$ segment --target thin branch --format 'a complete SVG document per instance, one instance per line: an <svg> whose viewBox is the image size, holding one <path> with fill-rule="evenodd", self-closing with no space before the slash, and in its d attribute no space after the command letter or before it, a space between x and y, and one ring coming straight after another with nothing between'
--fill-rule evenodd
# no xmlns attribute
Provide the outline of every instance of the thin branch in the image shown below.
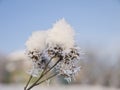
<svg viewBox="0 0 120 90"><path fill-rule="evenodd" d="M44 75L44 71L47 75L48 71L47 74L45 71L47 68L49 64L55 56L53 56L48 62L45 67L40 76L30 87L34 87L34 86ZM29 90L29 89L28 88L28 90Z"/></svg>
<svg viewBox="0 0 120 90"><path fill-rule="evenodd" d="M24 90L26 90L32 78L32 74L29 78L29 79L25 87L24 86Z"/></svg>
<svg viewBox="0 0 120 90"><path fill-rule="evenodd" d="M56 57L57 56L53 56L48 62L45 67L42 73L41 72L41 77L43 75L49 64L52 60L52 59Z"/></svg>
<svg viewBox="0 0 120 90"><path fill-rule="evenodd" d="M58 75L58 73L55 74L51 76L46 79L45 79L40 82L35 84L34 86L36 86L46 81L47 80L48 80ZM33 88L33 86L32 86L27 89L28 90L29 90Z"/></svg>
<svg viewBox="0 0 120 90"><path fill-rule="evenodd" d="M55 67L61 60L59 59L50 69L46 71L43 75L45 75Z"/></svg>
<svg viewBox="0 0 120 90"><path fill-rule="evenodd" d="M36 81L26 90L29 90L35 86L37 82L50 71L62 60L60 56L60 59L48 70L44 73L42 74L41 75L37 80L37 81Z"/></svg>
<svg viewBox="0 0 120 90"><path fill-rule="evenodd" d="M36 86L46 81L47 80L48 80L58 75L58 73L57 73L53 75L44 80L41 81L34 86Z"/></svg>

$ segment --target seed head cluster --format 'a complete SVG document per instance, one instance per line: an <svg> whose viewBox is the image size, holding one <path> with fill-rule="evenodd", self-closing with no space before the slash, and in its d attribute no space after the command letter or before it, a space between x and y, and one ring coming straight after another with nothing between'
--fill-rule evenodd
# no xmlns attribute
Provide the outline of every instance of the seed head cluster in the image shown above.
<svg viewBox="0 0 120 90"><path fill-rule="evenodd" d="M57 73L58 73L58 76L62 76L69 82L71 82L71 80L75 79L75 75L80 71L80 64L79 66L80 58L80 50L78 46L77 47L74 38L74 32L70 25L63 19L61 20L60 20L53 25L53 28L50 29L45 31L41 31L41 34L40 31L33 34L32 35L28 40L26 43L26 54L32 62L32 68L29 72L32 76L37 77L39 76L40 72L46 69L47 68L48 70L52 67L54 66L53 70ZM44 34L46 35L43 35Z"/></svg>

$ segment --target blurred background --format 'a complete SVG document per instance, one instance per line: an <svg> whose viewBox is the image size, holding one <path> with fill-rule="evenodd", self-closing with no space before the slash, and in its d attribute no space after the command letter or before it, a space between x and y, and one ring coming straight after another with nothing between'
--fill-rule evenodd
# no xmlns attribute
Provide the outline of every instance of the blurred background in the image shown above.
<svg viewBox="0 0 120 90"><path fill-rule="evenodd" d="M84 53L81 57L81 64L82 68L80 73L76 76L76 80L69 84L72 85L77 85L78 87L85 86L85 87L89 86L96 87L96 86L120 89L120 0L58 0L20 0L0 0L0 90L9 90L15 88L15 85L23 85L20 88L24 85L29 75L26 73L30 65L24 54L25 47L25 43L28 38L31 34L33 32L37 30L45 30L52 27L53 23L62 18L65 18L68 23L73 27L76 33L76 42L81 48ZM66 85L66 82L60 78L56 78L52 83L60 85Z"/></svg>

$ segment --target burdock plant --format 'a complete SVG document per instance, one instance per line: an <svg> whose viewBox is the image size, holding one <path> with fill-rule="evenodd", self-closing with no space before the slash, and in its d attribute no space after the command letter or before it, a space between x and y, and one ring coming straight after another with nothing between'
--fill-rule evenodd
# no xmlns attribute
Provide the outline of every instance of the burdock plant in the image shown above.
<svg viewBox="0 0 120 90"><path fill-rule="evenodd" d="M48 30L34 32L31 37L30 37L26 43L26 54L30 61L31 59L32 63L32 69L29 71L30 77L25 87L24 86L24 90L30 90L34 87L56 76L63 76L66 81L70 82L75 79L75 75L80 71L79 60L80 62L80 49L76 44L74 38L74 32L70 25L63 19L62 19L60 20L54 24L52 28ZM31 79L34 77L36 77L36 81L35 81L30 85L29 86ZM46 77L45 80L44 77Z"/></svg>

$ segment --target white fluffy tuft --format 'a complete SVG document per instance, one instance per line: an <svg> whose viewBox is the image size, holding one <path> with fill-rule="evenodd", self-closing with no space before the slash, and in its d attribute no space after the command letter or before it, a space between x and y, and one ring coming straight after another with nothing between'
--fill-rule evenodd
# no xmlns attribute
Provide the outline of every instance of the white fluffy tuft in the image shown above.
<svg viewBox="0 0 120 90"><path fill-rule="evenodd" d="M74 32L71 26L63 19L60 20L53 25L53 27L48 33L47 43L52 44L60 44L64 46L66 48L70 48L74 46Z"/></svg>
<svg viewBox="0 0 120 90"><path fill-rule="evenodd" d="M32 51L36 49L36 50L40 50L41 51L45 49L45 43L47 36L47 32L45 31L35 31L37 32L33 32L31 38L30 36L26 43L26 46L28 50Z"/></svg>
<svg viewBox="0 0 120 90"><path fill-rule="evenodd" d="M50 30L43 31L39 31L33 32L31 37L27 40L26 44L27 50L31 51L36 50L37 50L41 51L45 49L46 45L50 44L48 45L52 46L58 44L58 45L62 45L62 47L66 48L70 48L74 46L75 41L74 40L74 32L71 26L63 19L62 19L58 21L57 21Z"/></svg>

